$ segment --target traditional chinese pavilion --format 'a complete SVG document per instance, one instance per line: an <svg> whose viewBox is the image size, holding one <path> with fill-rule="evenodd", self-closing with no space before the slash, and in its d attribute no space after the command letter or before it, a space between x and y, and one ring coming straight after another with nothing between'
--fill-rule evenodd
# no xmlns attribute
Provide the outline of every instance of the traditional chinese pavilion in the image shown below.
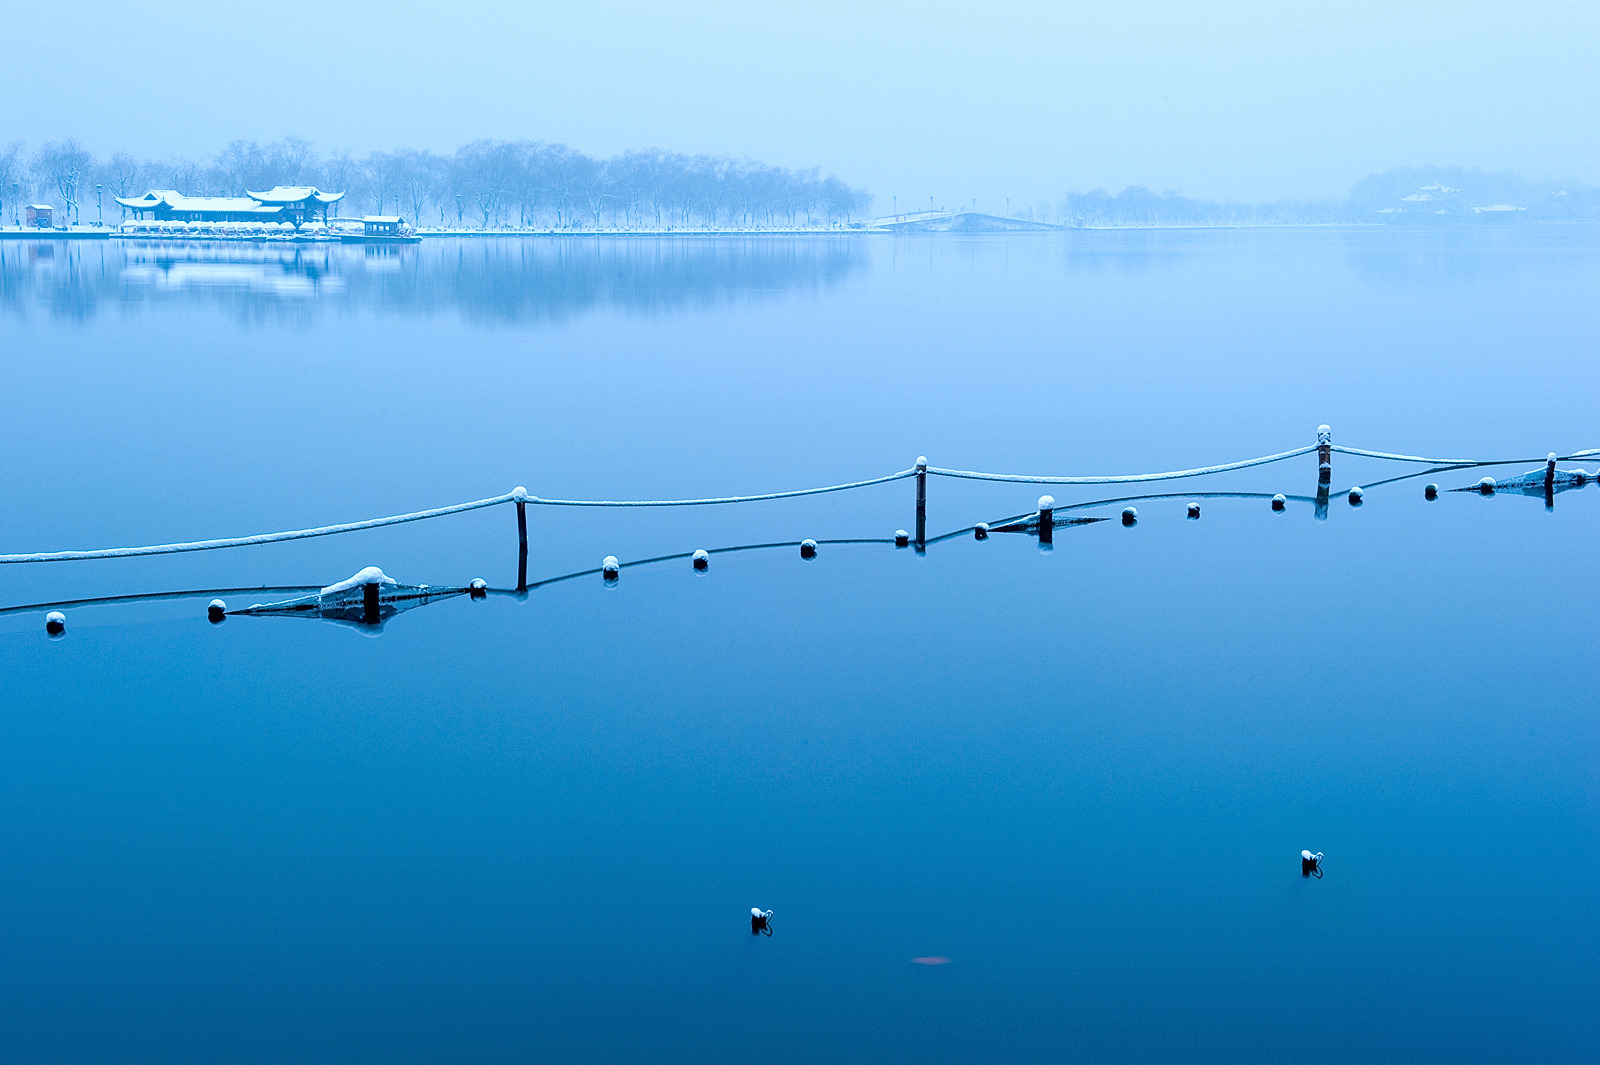
<svg viewBox="0 0 1600 1065"><path fill-rule="evenodd" d="M327 193L313 187L278 187L260 193L247 191L247 197L190 197L171 190L151 190L139 198L117 198L118 203L133 212L136 218L178 222L246 222L269 223L288 222L297 227L319 217L326 223L329 207L343 198L344 193Z"/></svg>

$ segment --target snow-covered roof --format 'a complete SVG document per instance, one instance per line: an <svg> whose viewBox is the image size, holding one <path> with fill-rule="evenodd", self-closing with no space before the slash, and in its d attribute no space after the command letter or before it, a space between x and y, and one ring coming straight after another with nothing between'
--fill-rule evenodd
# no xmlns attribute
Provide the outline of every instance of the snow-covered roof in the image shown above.
<svg viewBox="0 0 1600 1065"><path fill-rule="evenodd" d="M164 203L173 211L245 213L253 213L272 216L282 212L281 206L264 206L255 199L244 197L189 197L172 190L151 190L140 198L117 198L117 203L130 208L148 210Z"/></svg>
<svg viewBox="0 0 1600 1065"><path fill-rule="evenodd" d="M399 216L364 216L361 220L364 223L389 224L398 225L404 220Z"/></svg>
<svg viewBox="0 0 1600 1065"><path fill-rule="evenodd" d="M330 204L344 198L344 193L326 193L314 187L292 187L277 186L265 192L256 192L247 190L248 195L264 203L279 204L299 203L310 200L325 204Z"/></svg>

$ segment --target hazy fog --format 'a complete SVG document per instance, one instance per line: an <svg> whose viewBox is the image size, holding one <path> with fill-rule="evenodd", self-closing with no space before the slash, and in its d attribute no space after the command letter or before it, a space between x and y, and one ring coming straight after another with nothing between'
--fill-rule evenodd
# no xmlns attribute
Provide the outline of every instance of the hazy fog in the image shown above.
<svg viewBox="0 0 1600 1065"><path fill-rule="evenodd" d="M1600 5L1530 1L1513 4L1349 2L1320 11L1279 0L1209 5L1152 0L988 6L925 2L769 4L598 0L582 4L351 2L244 4L91 1L51 10L7 2L7 73L0 143L77 137L101 150L212 155L234 139L310 138L321 151L416 147L447 151L474 137L543 139L601 155L644 146L752 156L783 166L819 166L877 194L879 206L977 201L980 208L1058 199L1065 190L1140 184L1203 196L1251 198L1339 196L1361 175L1395 165L1435 162L1521 171L1533 177L1600 181Z"/></svg>

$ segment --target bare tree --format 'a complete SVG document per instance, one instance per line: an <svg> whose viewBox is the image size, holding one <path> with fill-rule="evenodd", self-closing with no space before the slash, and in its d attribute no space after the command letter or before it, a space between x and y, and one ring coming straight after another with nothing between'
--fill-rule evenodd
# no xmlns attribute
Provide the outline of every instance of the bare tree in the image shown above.
<svg viewBox="0 0 1600 1065"><path fill-rule="evenodd" d="M53 186L63 199L64 213L71 212L75 225L78 221L78 204L81 185L86 174L93 167L93 157L79 142L70 138L64 141L47 143L41 147L34 161L34 168L45 184Z"/></svg>
<svg viewBox="0 0 1600 1065"><path fill-rule="evenodd" d="M12 184L18 182L20 177L22 144L18 141L0 148L0 226L4 221L5 198ZM13 214L18 213L18 204L12 203Z"/></svg>

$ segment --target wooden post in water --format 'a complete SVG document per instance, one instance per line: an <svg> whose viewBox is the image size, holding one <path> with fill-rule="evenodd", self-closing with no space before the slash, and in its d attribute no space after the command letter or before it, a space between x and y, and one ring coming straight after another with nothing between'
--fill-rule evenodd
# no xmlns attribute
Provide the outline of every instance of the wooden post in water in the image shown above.
<svg viewBox="0 0 1600 1065"><path fill-rule="evenodd" d="M1317 520L1325 520L1327 516L1329 493L1331 482L1331 427L1325 424L1318 427L1317 436L1319 464L1318 485L1314 512Z"/></svg>
<svg viewBox="0 0 1600 1065"><path fill-rule="evenodd" d="M366 624L375 625L380 622L380 582L373 581L363 584L363 619Z"/></svg>
<svg viewBox="0 0 1600 1065"><path fill-rule="evenodd" d="M1043 548L1053 548L1053 513L1055 501L1052 496L1046 495L1040 497L1038 501L1038 543Z"/></svg>
<svg viewBox="0 0 1600 1065"><path fill-rule="evenodd" d="M916 463L916 503L915 526L915 549L918 554L924 554L926 547L926 496L927 460L925 456L918 456Z"/></svg>
<svg viewBox="0 0 1600 1065"><path fill-rule="evenodd" d="M1555 452L1550 452L1547 459L1544 482L1544 488L1545 504L1547 509L1553 509L1554 493L1554 486L1557 458Z"/></svg>
<svg viewBox="0 0 1600 1065"><path fill-rule="evenodd" d="M517 591L521 594L527 590L527 546L526 489L520 486L512 492L516 500L519 545Z"/></svg>

